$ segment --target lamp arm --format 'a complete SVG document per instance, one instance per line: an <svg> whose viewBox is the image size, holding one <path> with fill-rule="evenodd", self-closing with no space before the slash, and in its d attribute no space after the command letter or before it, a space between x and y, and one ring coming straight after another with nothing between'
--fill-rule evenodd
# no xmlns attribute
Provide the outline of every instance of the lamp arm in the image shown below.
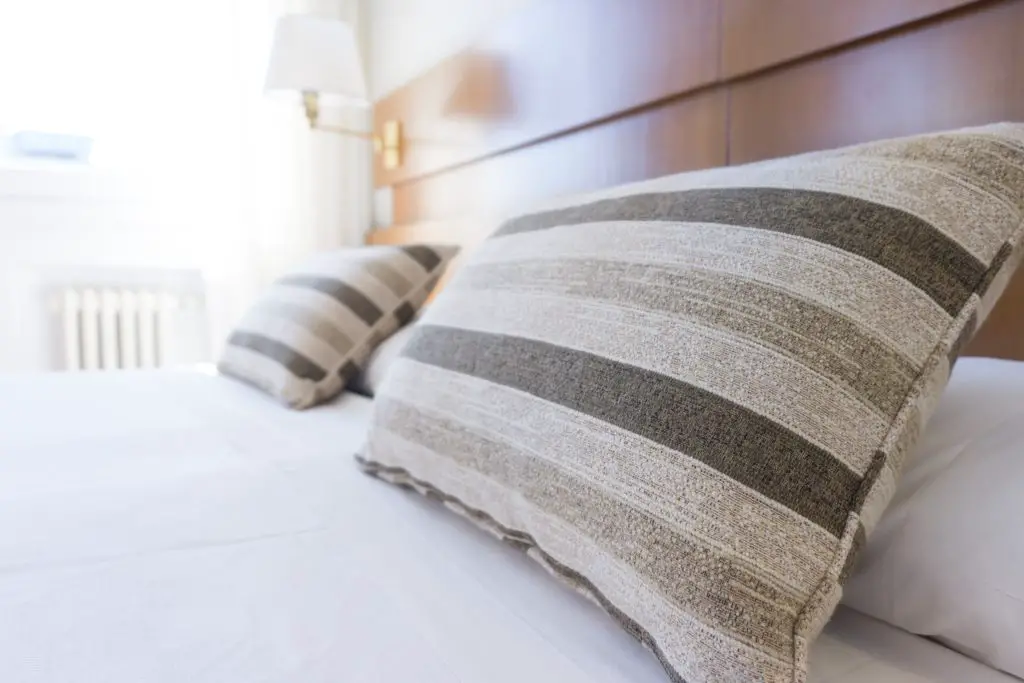
<svg viewBox="0 0 1024 683"><path fill-rule="evenodd" d="M403 153L403 140L401 122L393 120L384 122L382 133L361 131L339 126L327 126L319 124L319 98L317 93L312 91L302 91L305 112L310 128L316 130L334 133L371 141L376 152L382 155L382 164L385 169L393 169L401 166Z"/></svg>
<svg viewBox="0 0 1024 683"><path fill-rule="evenodd" d="M334 133L369 140L374 140L377 136L375 133L351 129L343 127L325 125L317 123L311 127L315 130Z"/></svg>
<svg viewBox="0 0 1024 683"><path fill-rule="evenodd" d="M302 91L303 103L310 129L339 134L372 141L376 150L381 151L383 144L381 137L373 132L361 131L338 126L323 125L319 123L319 97L317 93L312 91Z"/></svg>

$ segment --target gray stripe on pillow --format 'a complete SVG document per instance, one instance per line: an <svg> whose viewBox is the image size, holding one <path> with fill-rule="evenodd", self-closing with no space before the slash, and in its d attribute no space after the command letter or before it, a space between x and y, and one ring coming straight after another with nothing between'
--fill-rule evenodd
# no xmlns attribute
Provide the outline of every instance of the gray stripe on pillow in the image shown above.
<svg viewBox="0 0 1024 683"><path fill-rule="evenodd" d="M761 576L777 585L812 585L828 567L826 559L835 542L835 537L792 510L770 500L703 463L635 433L521 391L405 358L398 358L389 372L386 390L378 392L378 398L392 399L460 423L477 433L509 443L642 510L692 538L701 539L725 553L757 567ZM745 534L776 539L777 552L767 556L749 543ZM653 481L646 474L657 471L660 475Z"/></svg>
<svg viewBox="0 0 1024 683"><path fill-rule="evenodd" d="M279 284L308 288L321 292L331 297L351 310L368 325L374 325L383 314L380 308L363 293L346 283L335 279L323 277L297 275L283 278L279 280Z"/></svg>
<svg viewBox="0 0 1024 683"><path fill-rule="evenodd" d="M420 264L424 269L429 272L434 270L441 260L440 256L432 249L423 245L405 245L400 248Z"/></svg>
<svg viewBox="0 0 1024 683"><path fill-rule="evenodd" d="M520 338L422 324L404 349L402 356L521 390L635 432L693 457L793 510L838 536L847 520L847 513L834 505L835 498L852 499L862 479L831 454L771 420L716 395L673 378L575 350Z"/></svg>
<svg viewBox="0 0 1024 683"><path fill-rule="evenodd" d="M507 222L496 234L504 235L574 224L609 221L672 221L739 225L799 236L833 246L869 259L896 273L922 290L952 315L964 304L986 267L962 246L927 222L903 210L839 194L799 189L740 187L690 190L678 192L635 195L520 217Z"/></svg>
<svg viewBox="0 0 1024 683"><path fill-rule="evenodd" d="M823 375L846 386L885 415L894 416L905 396L905 384L917 374L910 361L836 310L751 279L694 267L683 271L659 264L617 262L611 254L607 261L538 259L533 261L470 266L460 273L460 289L517 291L581 301L591 301L632 310L646 310L693 322L732 336L749 339L770 346Z"/></svg>
<svg viewBox="0 0 1024 683"><path fill-rule="evenodd" d="M256 333L240 331L234 331L229 338L228 343L232 345L242 347L261 354L277 362L288 370L294 376L316 382L323 380L326 376L326 371L308 358L283 343Z"/></svg>
<svg viewBox="0 0 1024 683"><path fill-rule="evenodd" d="M873 449L892 422L857 395L793 359L755 341L725 335L715 330L638 310L608 306L604 304L516 292L469 292L448 290L427 312L423 321L427 324L525 338L574 349L666 375L713 393L771 419L835 455L858 474L866 469Z"/></svg>
<svg viewBox="0 0 1024 683"><path fill-rule="evenodd" d="M608 222L567 226L552 230L514 235L486 241L476 250L467 268L535 260L591 260L653 265L678 272L697 268L755 281L834 310L918 366L934 349L934 335L949 325L952 318L926 294L882 266L830 246L799 237L739 226L702 223L668 224L661 222L639 223Z"/></svg>

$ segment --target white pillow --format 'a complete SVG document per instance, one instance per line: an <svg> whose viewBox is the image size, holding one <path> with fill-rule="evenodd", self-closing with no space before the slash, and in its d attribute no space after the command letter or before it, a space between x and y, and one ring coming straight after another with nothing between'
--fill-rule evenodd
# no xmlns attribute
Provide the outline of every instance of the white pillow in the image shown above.
<svg viewBox="0 0 1024 683"><path fill-rule="evenodd" d="M844 604L916 634L930 636L961 652L1017 676L1024 677L1024 362L966 358L959 360L940 404L907 462L896 495L863 552L845 590Z"/></svg>

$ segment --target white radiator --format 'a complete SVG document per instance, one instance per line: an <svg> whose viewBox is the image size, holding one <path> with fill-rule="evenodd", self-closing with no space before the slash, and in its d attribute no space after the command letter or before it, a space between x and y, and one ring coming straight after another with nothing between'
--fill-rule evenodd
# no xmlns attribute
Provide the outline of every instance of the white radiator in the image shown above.
<svg viewBox="0 0 1024 683"><path fill-rule="evenodd" d="M101 278L90 278L94 284L66 280L58 285L51 280L51 300L59 311L60 349L65 370L102 370L156 368L207 360L207 323L202 279L197 274L185 271L136 271L125 272L106 271Z"/></svg>

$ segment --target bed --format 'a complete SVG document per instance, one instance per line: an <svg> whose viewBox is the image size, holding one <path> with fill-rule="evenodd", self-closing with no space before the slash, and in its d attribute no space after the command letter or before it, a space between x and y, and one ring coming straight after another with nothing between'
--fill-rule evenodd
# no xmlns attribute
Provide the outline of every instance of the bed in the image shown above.
<svg viewBox="0 0 1024 683"><path fill-rule="evenodd" d="M430 501L365 477L352 465L351 454L359 445L373 402L348 391L329 404L302 412L288 411L243 384L202 371L6 378L0 384L0 412L6 419L0 438L0 655L4 680L21 683L159 681L305 683L320 681L565 681L662 683L665 674L656 660L594 605L558 584L528 558ZM1016 680L931 642L845 609L836 616L812 652L813 683L995 683Z"/></svg>
<svg viewBox="0 0 1024 683"><path fill-rule="evenodd" d="M206 368L185 371L0 377L0 681L19 683L217 682L306 683L349 681L489 682L535 680L660 683L668 679L657 660L595 605L557 583L526 556L429 500L364 476L352 463L371 416L372 400L347 391L329 403L304 411L288 411L265 395ZM791 0L784 11L766 10L762 0L639 0L630 3L553 0L513 15L471 46L376 104L376 122L402 120L407 134L404 166L377 170L376 184L393 220L367 237L369 243L456 242L469 249L489 234L500 216L549 197L687 170L736 163L894 136L1024 117L1024 0L830 3ZM924 638L841 607L811 651L812 683L993 683L1019 680ZM1024 360L1024 273L1018 275L966 354ZM587 25L592 32L564 33L566 24Z"/></svg>

